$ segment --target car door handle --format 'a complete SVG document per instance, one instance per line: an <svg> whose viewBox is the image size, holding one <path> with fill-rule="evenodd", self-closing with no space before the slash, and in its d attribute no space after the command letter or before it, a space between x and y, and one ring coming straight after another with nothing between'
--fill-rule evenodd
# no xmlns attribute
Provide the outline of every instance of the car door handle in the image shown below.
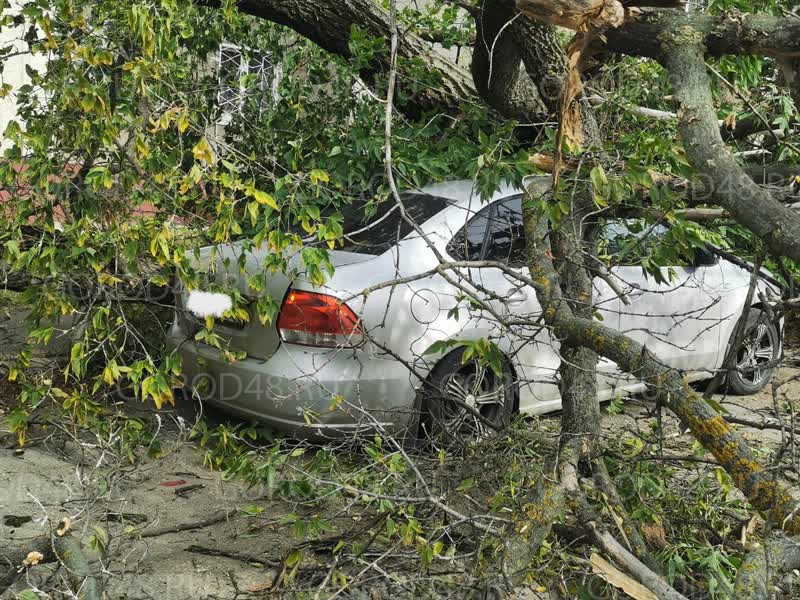
<svg viewBox="0 0 800 600"><path fill-rule="evenodd" d="M521 304L528 300L528 296L525 290L516 288L512 288L506 291L505 298L506 303L513 305Z"/></svg>

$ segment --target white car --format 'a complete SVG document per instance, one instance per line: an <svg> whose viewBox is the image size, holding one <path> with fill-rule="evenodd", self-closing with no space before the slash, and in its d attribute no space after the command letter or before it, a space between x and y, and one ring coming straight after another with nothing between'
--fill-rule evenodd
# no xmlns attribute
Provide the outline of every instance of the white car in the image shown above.
<svg viewBox="0 0 800 600"><path fill-rule="evenodd" d="M187 386L203 399L246 418L260 420L296 435L317 437L366 430L398 431L423 425L430 433L458 433L467 427L480 431L503 425L515 412L542 414L561 408L558 385L559 344L540 320L540 308L533 290L514 278L514 271L527 275L520 190L505 186L483 203L469 180L431 185L403 195L406 210L419 226L415 231L395 209L362 223L363 209L356 205L344 247L329 253L336 272L319 288L300 273L293 278L280 273L266 276L266 289L281 305L278 317L263 326L254 313L248 322L218 319L213 329L239 359L230 363L219 350L194 339L203 321L185 309L190 294L181 291L170 337L172 346L182 357ZM623 260L610 270L627 303L602 279L595 279L595 312L604 323L627 334L693 381L711 377L721 366L749 289L750 271L703 251L695 265L663 267L664 283L646 276L634 259L628 265L618 246L636 237L636 246L644 247L663 234L663 228L649 227L634 235L628 222L611 220L604 229L609 250ZM764 294L773 294L776 287L760 279L750 312L748 332L737 356L738 370L727 375L727 390L736 393L751 393L763 388L781 352L781 325L772 323L760 308ZM247 250L243 243L203 249L201 262L208 263L215 254L214 284L234 286L255 305L258 294L247 286L248 276L262 272L268 250ZM598 374L598 401L643 390L643 383L618 373L613 363L601 359ZM476 360L462 361L464 348L455 342L491 339L502 354L502 376ZM512 272L489 266L437 270L442 261L494 261L508 266Z"/></svg>

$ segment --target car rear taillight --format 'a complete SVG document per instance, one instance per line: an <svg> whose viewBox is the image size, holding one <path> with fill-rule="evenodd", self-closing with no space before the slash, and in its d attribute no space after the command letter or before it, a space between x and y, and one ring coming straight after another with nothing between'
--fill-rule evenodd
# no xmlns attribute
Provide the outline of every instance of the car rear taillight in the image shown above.
<svg viewBox="0 0 800 600"><path fill-rule="evenodd" d="M311 346L332 347L342 346L349 347L358 345L363 339L363 328L354 312L338 298L325 294L291 289L284 300L278 321L278 327L283 341Z"/></svg>

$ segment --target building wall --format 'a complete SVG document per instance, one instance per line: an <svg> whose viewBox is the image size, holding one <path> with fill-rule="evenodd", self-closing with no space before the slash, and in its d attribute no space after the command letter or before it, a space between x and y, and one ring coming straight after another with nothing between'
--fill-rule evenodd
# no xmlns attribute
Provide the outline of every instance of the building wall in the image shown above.
<svg viewBox="0 0 800 600"><path fill-rule="evenodd" d="M9 121L15 120L17 116L16 101L16 89L30 81L26 71L26 66L37 70L44 68L46 60L44 56L40 55L33 56L26 53L8 58L2 62L2 73L0 73L0 84L10 84L13 88L11 93L4 98L0 99L0 149L4 149L8 145L4 137L4 132ZM25 32L25 27L0 28L0 47L13 46L13 52L22 52L26 51L26 44L21 40ZM26 0L11 0L10 11L13 15Z"/></svg>

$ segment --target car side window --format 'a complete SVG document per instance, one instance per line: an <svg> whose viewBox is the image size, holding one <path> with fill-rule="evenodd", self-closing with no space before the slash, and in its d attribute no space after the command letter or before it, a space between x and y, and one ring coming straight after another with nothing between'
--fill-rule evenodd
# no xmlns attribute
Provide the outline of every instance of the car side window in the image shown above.
<svg viewBox="0 0 800 600"><path fill-rule="evenodd" d="M521 195L490 204L479 211L454 237L447 246L447 252L456 259L473 261L488 260L504 263L514 267L523 267L526 263L526 252L521 209Z"/></svg>
<svg viewBox="0 0 800 600"><path fill-rule="evenodd" d="M658 224L650 225L639 219L607 220L601 242L601 252L608 255L614 264L626 266L639 266L668 230L665 226Z"/></svg>
<svg viewBox="0 0 800 600"><path fill-rule="evenodd" d="M487 250L485 259L504 263L516 268L520 268L526 266L526 250L521 203L521 195L496 203L494 212L491 216L487 238Z"/></svg>
<svg viewBox="0 0 800 600"><path fill-rule="evenodd" d="M447 247L447 252L452 256L458 260L478 261L482 259L486 237L487 228L494 206L490 205L483 208L468 221L465 225L453 238L449 243Z"/></svg>

